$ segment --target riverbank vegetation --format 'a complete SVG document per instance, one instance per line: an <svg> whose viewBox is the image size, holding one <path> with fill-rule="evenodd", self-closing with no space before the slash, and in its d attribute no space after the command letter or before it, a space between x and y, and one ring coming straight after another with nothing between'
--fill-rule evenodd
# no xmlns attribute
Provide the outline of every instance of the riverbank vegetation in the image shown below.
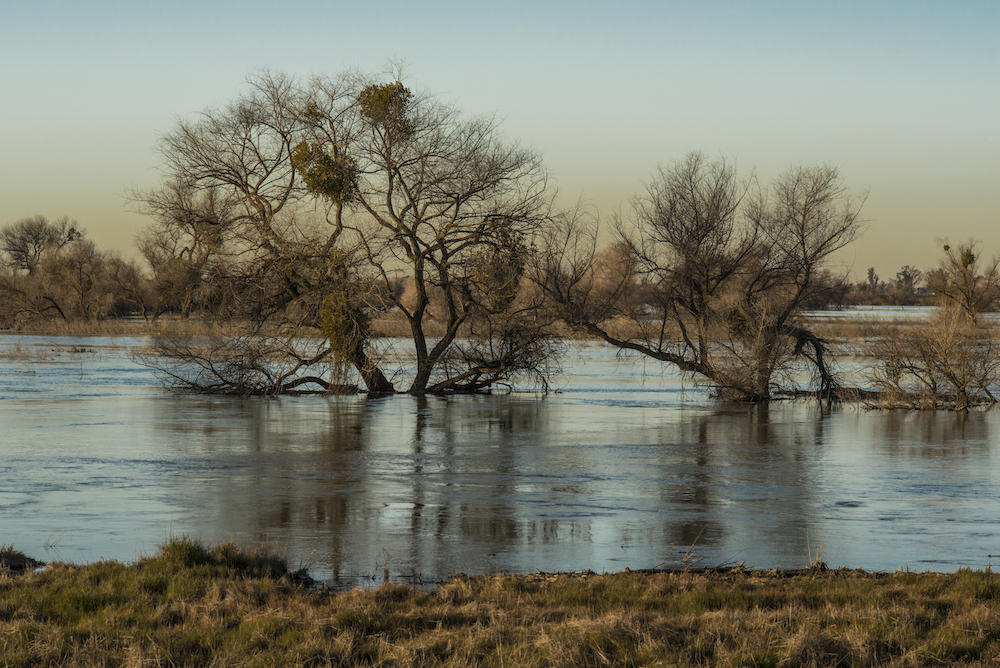
<svg viewBox="0 0 1000 668"><path fill-rule="evenodd" d="M148 332L153 340L141 360L177 389L240 395L350 392L432 394L487 391L525 381L545 388L567 337L589 337L677 368L710 388L719 399L756 402L810 393L829 404L850 396L878 396L872 405L955 408L993 402L998 354L991 325L977 314L996 307L1000 293L999 261L984 262L976 242L946 245L940 267L924 271L906 265L887 283L872 270L856 284L832 259L869 225L861 216L865 193L853 194L836 168L826 164L800 164L762 185L752 171L740 176L731 162L693 153L656 171L627 211L602 224L595 211L558 209L539 154L505 138L496 116L471 116L407 85L401 71L379 75L352 71L306 80L268 72L254 75L234 101L177 124L159 143L165 180L155 188L129 193L133 206L150 220L136 237L136 261L97 248L76 221L38 216L0 227L0 329L71 333ZM921 325L889 326L850 341L850 353L876 360L865 387L844 387L835 363L842 337L823 335L807 312L846 303L944 305L957 311ZM405 337L413 369L403 375L386 347L389 337Z"/></svg>
<svg viewBox="0 0 1000 668"><path fill-rule="evenodd" d="M720 666L853 666L995 665L1000 656L1000 576L989 571L950 573L873 573L816 569L797 571L646 572L460 576L425 591L399 583L334 593L310 582L304 572L290 573L286 563L263 549L243 550L226 543L209 548L186 538L167 542L157 554L128 565L108 560L83 566L55 563L34 572L19 562L0 565L0 652L6 665L347 666L572 666L637 665Z"/></svg>

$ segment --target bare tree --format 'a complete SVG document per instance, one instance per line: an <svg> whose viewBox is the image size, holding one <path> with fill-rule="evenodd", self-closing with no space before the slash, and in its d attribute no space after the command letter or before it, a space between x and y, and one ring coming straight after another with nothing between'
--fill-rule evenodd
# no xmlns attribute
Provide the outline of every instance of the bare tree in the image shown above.
<svg viewBox="0 0 1000 668"><path fill-rule="evenodd" d="M896 275L896 285L897 289L907 296L912 295L923 280L923 272L920 270L909 265L904 265Z"/></svg>
<svg viewBox="0 0 1000 668"><path fill-rule="evenodd" d="M829 164L794 167L779 177L771 184L771 195L759 194L749 206L748 219L763 235L763 261L747 282L740 305L745 317L760 329L762 334L751 369L755 387L752 398L766 398L770 396L768 388L778 357L777 350L782 340L794 343L793 354L805 354L813 364L819 383L819 393L829 395L835 388L835 381L824 358L827 351L825 342L802 326L801 311L810 306L821 305L836 291L844 278L832 282L824 269L830 256L852 242L862 229L860 211L864 196L859 203L853 199L837 169Z"/></svg>
<svg viewBox="0 0 1000 668"><path fill-rule="evenodd" d="M643 297L640 301L616 301L629 288L631 277L622 274L612 290L599 290L593 273L597 256L596 232L574 220L564 225L561 234L546 241L546 261L538 279L567 323L619 347L641 353L703 378L724 397L747 401L766 401L774 395L776 378L788 372L796 355L809 359L817 377L819 394L830 398L837 384L828 364L826 343L802 325L801 311L822 300L837 286L825 266L830 255L852 241L861 228L859 205L853 204L836 169L826 166L793 168L774 181L770 193L755 190L753 179L739 181L734 167L723 160L711 162L697 152L654 176L645 196L635 199L631 213L617 218L615 227L632 258ZM628 319L631 328L618 335L609 328L614 319Z"/></svg>
<svg viewBox="0 0 1000 668"><path fill-rule="evenodd" d="M152 271L148 299L151 313L146 314L154 320L166 312L175 312L187 318L196 307L204 310L211 305L218 290L220 262L225 256L227 242L239 214L238 203L226 195L221 187L211 185L200 191L189 184L175 182L139 196L145 198L138 202L140 211L154 219L137 235L136 246Z"/></svg>
<svg viewBox="0 0 1000 668"><path fill-rule="evenodd" d="M942 246L945 254L941 260L939 270L930 273L927 281L929 289L939 295L946 304L953 304L968 314L973 316L991 309L1000 301L1000 256L996 256L985 262L981 256L980 243L971 239L954 246L946 243Z"/></svg>
<svg viewBox="0 0 1000 668"><path fill-rule="evenodd" d="M970 239L955 246L945 243L939 268L928 273L927 286L941 298L941 308L928 321L889 329L876 341L873 353L875 361L870 373L872 383L881 391L876 405L882 407L902 406L923 409L949 408L961 412L977 405L995 404L997 400L993 392L1000 381L1000 349L996 325L979 317L981 313L995 307L1000 296L1000 257L982 262L979 242Z"/></svg>
<svg viewBox="0 0 1000 668"><path fill-rule="evenodd" d="M119 253L107 250L104 254L104 262L105 282L115 299L110 315L117 316L124 316L136 314L145 315L148 301L147 279L141 266L136 260L123 258Z"/></svg>
<svg viewBox="0 0 1000 668"><path fill-rule="evenodd" d="M372 353L370 312L391 305L405 316L411 332L418 364L409 392L478 391L522 373L538 372L549 349L538 306L521 286L531 235L546 219L545 177L535 154L503 141L495 118L467 119L451 108L413 94L400 82L385 83L354 73L314 80L304 87L288 77L264 73L254 78L241 98L222 109L207 111L196 122L182 123L161 142L169 180L163 189L135 197L164 222L146 240L147 255L164 266L179 263L184 271L197 266L195 246L224 259L228 280L211 279L227 287L230 317L288 331L320 331L328 343L328 352L354 366L370 392L396 391ZM222 235L218 241L196 245L196 225L178 233L173 223L205 208L209 194L225 206L227 224L211 227ZM406 298L398 289L400 268L411 272L412 298ZM183 276L176 282L190 286L193 279Z"/></svg>
<svg viewBox="0 0 1000 668"><path fill-rule="evenodd" d="M87 320L103 319L113 309L115 296L109 288L105 263L105 254L97 249L91 241L78 240L57 251L53 251L44 255L41 262L46 280L51 285L51 293L58 294L62 303L61 311L65 314L72 313L75 317Z"/></svg>
<svg viewBox="0 0 1000 668"><path fill-rule="evenodd" d="M61 245L49 243L34 262L30 273L22 273L12 268L6 268L0 275L0 316L7 326L19 326L27 321L54 318L67 322L102 320L110 316L131 313L141 300L142 276L134 262L126 261L114 253L99 250L92 242L79 238Z"/></svg>
<svg viewBox="0 0 1000 668"><path fill-rule="evenodd" d="M43 253L50 249L59 249L76 240L84 238L86 232L74 221L70 221L66 216L51 222L41 215L23 219L0 229L0 249L7 257L8 264L16 269L26 271L30 274L34 273Z"/></svg>
<svg viewBox="0 0 1000 668"><path fill-rule="evenodd" d="M881 283L880 278L873 267L868 267L867 274L866 285L868 289L872 294L876 294L879 290L880 284Z"/></svg>
<svg viewBox="0 0 1000 668"><path fill-rule="evenodd" d="M928 322L905 326L891 326L874 342L871 354L875 362L870 371L870 380L879 391L872 404L880 408L949 409L963 412L976 405L995 404L997 400L993 392L1000 379L1000 350L996 328L993 324L977 320L974 315L954 304L943 306Z"/></svg>
<svg viewBox="0 0 1000 668"><path fill-rule="evenodd" d="M603 339L609 330L609 323L615 318L632 316L635 305L632 299L637 292L636 277L636 261L631 248L625 243L619 244L615 262L606 264L601 260L609 254L600 248L598 242L599 223L595 214L578 206L574 209L557 213L539 237L541 252L534 256L531 277L547 296L557 317L574 328Z"/></svg>

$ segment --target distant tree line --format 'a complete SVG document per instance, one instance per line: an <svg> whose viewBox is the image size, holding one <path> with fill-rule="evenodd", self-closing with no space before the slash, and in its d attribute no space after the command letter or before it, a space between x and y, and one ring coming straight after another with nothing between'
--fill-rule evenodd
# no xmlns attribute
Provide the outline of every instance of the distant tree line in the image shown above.
<svg viewBox="0 0 1000 668"><path fill-rule="evenodd" d="M845 284L836 304L843 305L932 305L938 303L935 284L939 279L940 269L931 269L924 271L910 265L903 265L895 275L894 279L884 281L875 271L875 267L869 267L865 278L852 284Z"/></svg>
<svg viewBox="0 0 1000 668"><path fill-rule="evenodd" d="M912 303L941 298L972 315L992 307L997 299L997 262L983 263L973 242L946 248L941 267L925 272L905 265L888 285L870 269L865 280L852 285L830 259L863 232L862 196L851 195L837 169L825 164L795 166L765 185L726 161L693 153L656 171L628 210L603 224L586 209L559 210L538 153L503 138L496 116L471 117L429 95L412 92L398 72L383 77L351 72L304 82L284 75L258 74L233 102L177 124L159 143L166 177L158 187L129 194L149 222L135 240L142 264L96 248L75 221L28 218L0 228L0 328L18 328L42 321L94 321L131 314L147 321L199 319L221 326L210 334L154 336L145 360L172 385L192 390L245 395L299 392L441 393L486 391L528 378L545 385L567 336L587 336L676 367L710 385L720 398L756 402L803 389L830 401L842 394L829 343L809 328L806 311L844 303ZM404 380L386 354L387 334L409 338L414 372ZM897 393L912 393L903 375L887 373ZM804 367L812 370L810 387L802 389L792 377Z"/></svg>
<svg viewBox="0 0 1000 668"><path fill-rule="evenodd" d="M65 218L51 221L42 216L33 216L0 228L0 328L13 328L28 322L43 319L56 319L64 322L102 319L130 314L141 308L145 300L143 270L136 262L124 260L119 254L100 250L86 238L86 231L75 222Z"/></svg>

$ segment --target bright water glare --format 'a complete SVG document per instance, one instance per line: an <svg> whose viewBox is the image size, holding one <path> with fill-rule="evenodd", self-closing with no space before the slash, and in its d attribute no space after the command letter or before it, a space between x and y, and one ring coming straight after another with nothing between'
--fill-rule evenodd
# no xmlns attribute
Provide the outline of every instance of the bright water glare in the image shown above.
<svg viewBox="0 0 1000 668"><path fill-rule="evenodd" d="M162 389L151 371L130 361L128 350L142 341L6 335L0 339L0 541L41 559L82 563L107 558L134 560L170 536L188 535L207 541L267 542L316 577L354 585L388 577L431 580L463 573L645 569L699 562L701 566L744 563L748 568L802 567L818 555L831 567L859 567L872 570L984 568L1000 555L1000 424L997 413L879 412L849 406L824 415L811 402L778 402L768 407L718 405L699 387L656 364L640 364L596 343L574 345L550 393L419 398L315 397L246 399L177 394Z"/></svg>

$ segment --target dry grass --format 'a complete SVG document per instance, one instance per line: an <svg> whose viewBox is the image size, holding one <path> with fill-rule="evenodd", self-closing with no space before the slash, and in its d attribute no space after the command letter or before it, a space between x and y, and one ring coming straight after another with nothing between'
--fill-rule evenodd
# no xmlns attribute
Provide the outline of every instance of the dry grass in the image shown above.
<svg viewBox="0 0 1000 668"><path fill-rule="evenodd" d="M990 572L868 574L855 571L657 573L497 576L453 579L431 593L391 583L374 590L329 594L308 589L289 574L283 563L265 552L236 550L231 544L208 548L182 538L166 544L158 555L129 565L106 561L82 567L60 564L18 577L0 573L0 655L5 665L248 666L852 666L994 665L1000 658L1000 577Z"/></svg>
<svg viewBox="0 0 1000 668"><path fill-rule="evenodd" d="M163 318L147 322L138 319L111 319L100 321L89 321L35 320L16 330L5 330L2 334L14 335L29 334L33 335L77 337L154 336L174 338L189 338L231 336L245 334L248 328L246 323L228 320L223 321L195 318ZM321 336L317 329L302 328L297 334L304 338ZM257 328L265 335L280 335L283 330L273 327Z"/></svg>
<svg viewBox="0 0 1000 668"><path fill-rule="evenodd" d="M136 318L128 319L82 320L65 321L60 319L44 319L38 318L21 324L13 333L53 336L141 336L149 334L167 333L179 336L199 336L211 333L218 329L218 325L209 320L165 318L148 322Z"/></svg>
<svg viewBox="0 0 1000 668"><path fill-rule="evenodd" d="M131 336L154 335L195 337L224 333L236 324L198 319L162 318L155 321L145 322L139 319L109 319L101 321L66 321L54 319L35 319L20 326L15 333L57 336ZM906 321L894 322L860 319L856 320L818 319L809 322L809 327L825 340L856 340L880 336L887 326L905 327L911 323ZM411 336L410 325L403 315L397 311L381 312L371 320L373 337L406 338ZM640 325L631 319L618 317L602 323L602 327L617 338L625 340L642 337L644 333ZM568 339L588 339L592 337L563 325L553 324L559 336ZM424 324L429 337L441 336L446 328L439 322L431 320ZM669 340L680 338L675 326L666 333ZM320 336L318 332L306 330L305 334Z"/></svg>
<svg viewBox="0 0 1000 668"><path fill-rule="evenodd" d="M371 319L371 333L374 337L397 338L406 338L412 335L410 325L401 312L394 311L380 313ZM445 327L436 321L430 321L425 328L429 337L438 337L444 334Z"/></svg>
<svg viewBox="0 0 1000 668"><path fill-rule="evenodd" d="M861 343L882 337L889 333L908 328L917 323L913 321L897 320L862 319L831 319L815 318L809 320L807 324L808 329L824 340L845 343Z"/></svg>
<svg viewBox="0 0 1000 668"><path fill-rule="evenodd" d="M52 318L37 318L20 324L15 331L19 334L30 334L54 336L108 336L139 335L143 334L145 325L142 321L110 319L104 320L76 320L68 321Z"/></svg>
<svg viewBox="0 0 1000 668"><path fill-rule="evenodd" d="M42 566L43 563L37 561L8 545L0 545L0 573L5 572L23 573L24 571Z"/></svg>
<svg viewBox="0 0 1000 668"><path fill-rule="evenodd" d="M20 340L11 341L0 344L0 360L24 362L38 361L44 359L50 359L54 356L50 353L37 351L27 346L22 346Z"/></svg>
<svg viewBox="0 0 1000 668"><path fill-rule="evenodd" d="M119 319L66 321L53 318L45 319L39 318L23 323L17 329L17 333L74 336L113 336L171 332L180 335L196 336L215 332L226 324L208 319L191 318L187 319L163 317L155 321L145 322L137 318ZM808 327L824 339L856 339L878 336L888 327L906 327L915 323L911 320L857 319L825 318L819 317L808 321ZM386 311L372 317L371 323L374 337L407 337L411 335L409 323L399 311ZM636 322L628 318L617 317L601 324L615 336L624 339L642 336L643 332ZM426 324L429 336L440 336L444 331L444 325L430 319ZM580 333L563 326L560 334L568 338L582 338ZM674 326L667 332L668 338L676 339L679 334Z"/></svg>

